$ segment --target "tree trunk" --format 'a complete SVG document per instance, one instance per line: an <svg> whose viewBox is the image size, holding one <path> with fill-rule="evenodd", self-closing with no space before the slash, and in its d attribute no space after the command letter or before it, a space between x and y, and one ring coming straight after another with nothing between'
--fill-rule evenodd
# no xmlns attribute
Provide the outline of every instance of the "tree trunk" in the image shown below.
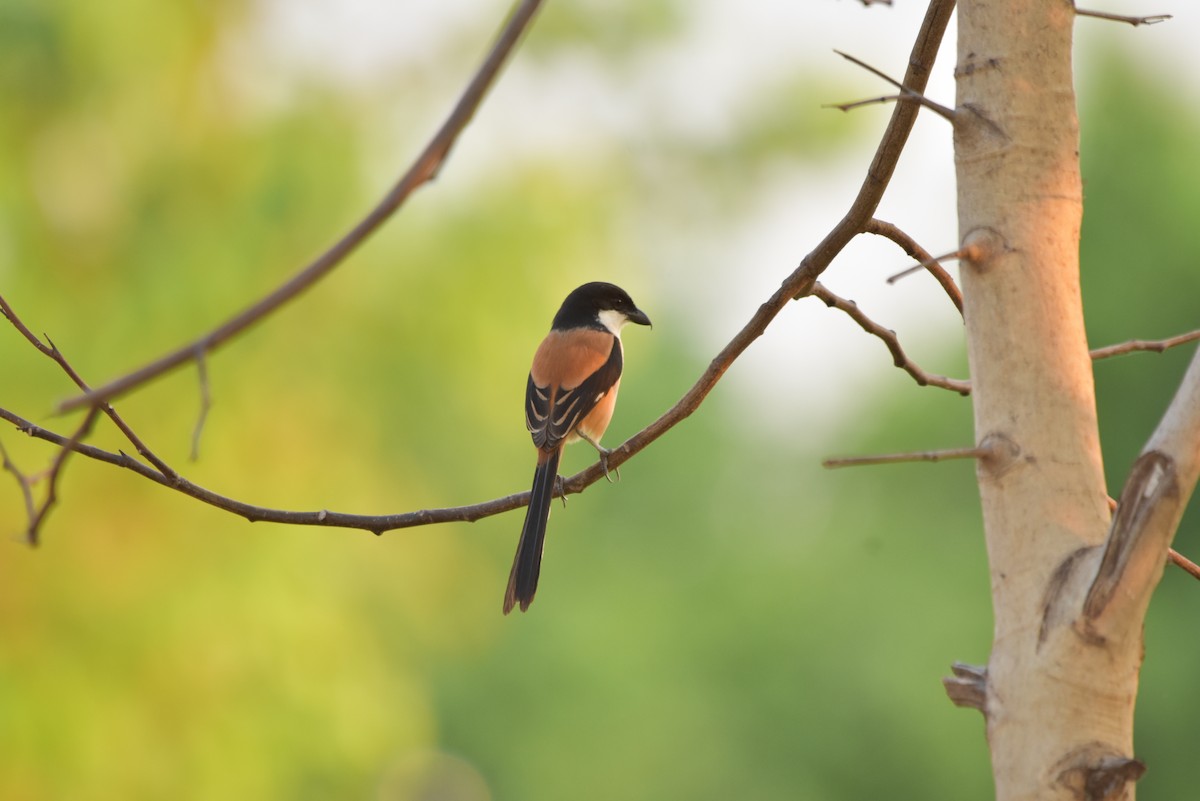
<svg viewBox="0 0 1200 801"><path fill-rule="evenodd" d="M979 462L978 472L994 602L995 629L983 700L998 801L1037 799L1130 799L1141 765L1132 759L1132 716L1142 652L1141 624L1098 633L1082 610L1103 557L1111 519L1101 458L1092 372L1081 307L1078 245L1082 208L1078 126L1072 75L1073 6L1064 0L964 0L959 5L955 147L964 299L977 441L994 452Z"/></svg>

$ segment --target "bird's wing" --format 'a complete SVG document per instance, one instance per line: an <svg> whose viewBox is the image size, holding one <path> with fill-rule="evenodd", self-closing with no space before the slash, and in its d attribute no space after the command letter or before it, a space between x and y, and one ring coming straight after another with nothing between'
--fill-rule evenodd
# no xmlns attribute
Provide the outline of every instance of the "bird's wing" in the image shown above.
<svg viewBox="0 0 1200 801"><path fill-rule="evenodd" d="M575 429L578 424L614 386L620 377L623 365L622 350L619 339L607 332L587 330L564 332L552 331L536 354L527 385L526 420L535 445L542 450L552 450Z"/></svg>

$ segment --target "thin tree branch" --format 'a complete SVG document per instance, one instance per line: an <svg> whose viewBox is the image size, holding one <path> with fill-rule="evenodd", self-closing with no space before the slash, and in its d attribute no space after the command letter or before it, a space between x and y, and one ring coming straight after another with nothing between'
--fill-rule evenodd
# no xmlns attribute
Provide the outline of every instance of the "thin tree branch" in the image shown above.
<svg viewBox="0 0 1200 801"><path fill-rule="evenodd" d="M211 491L180 476L168 478L154 469L122 452L111 452L43 428L4 408L0 408L0 418L12 423L22 433L58 446L64 452L75 452L92 459L127 469L144 478L222 510L238 515L252 522L271 522L283 524L334 527L366 530L378 534L391 530L447 522L470 522L524 506L528 503L529 491L467 506L429 509L389 515L361 515L326 510L304 511L283 510L249 504ZM576 482L589 471L584 471L568 481ZM597 466L595 478L599 478L600 472Z"/></svg>
<svg viewBox="0 0 1200 801"><path fill-rule="evenodd" d="M0 459L2 463L0 467L14 476L20 488L26 513L27 521L32 522L36 515L36 511L32 491L32 482L11 460L2 442L0 442Z"/></svg>
<svg viewBox="0 0 1200 801"><path fill-rule="evenodd" d="M920 262L913 270L924 268L931 274L943 289L961 315L963 311L963 301L961 292L951 276L940 263L941 259L946 257L936 258L931 255L910 236L894 224L877 219L872 219L864 232L885 237L900 247L912 258ZM894 283L901 274L888 278L888 284Z"/></svg>
<svg viewBox="0 0 1200 801"><path fill-rule="evenodd" d="M902 279L919 272L923 269L928 269L931 264L936 265L940 267L940 262L948 260L963 258L963 250L960 249L935 256L931 255L928 259L904 269L888 277L887 284L894 284Z"/></svg>
<svg viewBox="0 0 1200 801"><path fill-rule="evenodd" d="M1200 340L1200 329L1170 338L1159 340L1132 340L1122 343L1094 349L1089 352L1093 360L1098 360L1140 351L1149 351L1161 353L1168 349L1194 341Z"/></svg>
<svg viewBox="0 0 1200 801"><path fill-rule="evenodd" d="M825 104L821 107L826 108L834 109L846 112L871 105L881 105L905 99L903 95L882 95L874 97L840 103L833 103Z"/></svg>
<svg viewBox="0 0 1200 801"><path fill-rule="evenodd" d="M852 207L840 225L826 238L826 242L841 236L848 237L861 230L872 217L893 172L917 117L917 107L901 105L895 108L864 183ZM919 94L925 89L948 23L955 7L954 0L933 0L929 5L909 58L903 84ZM858 229L851 233L845 231L847 227Z"/></svg>
<svg viewBox="0 0 1200 801"><path fill-rule="evenodd" d="M929 373L922 369L909 358L904 351L895 332L875 322L864 313L855 302L842 298L817 281L811 294L829 307L839 309L848 315L865 331L882 340L892 354L895 366L905 370L920 386L933 386L949 390L965 396L971 392L969 382Z"/></svg>
<svg viewBox="0 0 1200 801"><path fill-rule="evenodd" d="M1185 557L1173 548L1168 550L1168 557L1171 562L1184 570L1194 578L1200 580L1200 566Z"/></svg>
<svg viewBox="0 0 1200 801"><path fill-rule="evenodd" d="M204 353L200 353L195 356L198 373L197 377L200 395L200 406L196 423L193 431L191 447L191 458L193 462L199 460L199 446L204 427L212 402L207 367L207 358Z"/></svg>
<svg viewBox="0 0 1200 801"><path fill-rule="evenodd" d="M76 447L90 432L100 412L100 407L92 407L86 415L84 420L56 455L46 476L47 488L46 494L42 502L30 519L26 531L26 543L35 548L39 544L40 530L50 511L57 502L58 494L58 482L68 458L74 452Z"/></svg>
<svg viewBox="0 0 1200 801"><path fill-rule="evenodd" d="M1126 23L1134 27L1156 24L1174 18L1169 14L1161 14L1145 16L1133 16L1121 15L1113 13L1076 8L1076 15L1090 17L1105 20Z"/></svg>
<svg viewBox="0 0 1200 801"><path fill-rule="evenodd" d="M437 176L457 139L474 114L541 4L541 0L523 0L508 21L488 55L471 80L449 116L403 176L369 213L338 241L315 260L276 289L209 332L140 368L81 395L66 400L57 406L60 413L110 400L218 348L301 294L339 265L402 206L414 191Z"/></svg>
<svg viewBox="0 0 1200 801"><path fill-rule="evenodd" d="M47 336L45 344L27 327L11 307L3 296L0 296L0 313L40 352L55 362L67 375L76 386L85 393L89 391L89 386L68 362L61 352ZM104 412L134 447L141 456L146 459L169 480L173 480L177 475L174 470L152 452L110 404L105 403L101 407Z"/></svg>
<svg viewBox="0 0 1200 801"><path fill-rule="evenodd" d="M916 119L917 107L911 104L897 104L892 114L860 190L844 217L808 255L738 333L712 361L695 384L675 405L647 427L613 450L608 459L610 467L619 466L694 412L733 362L766 328L788 301L810 294L819 276L854 237L863 231L872 218L893 173ZM919 92L924 89L955 5L954 0L931 0L909 58L904 84ZM567 489L573 491L581 477L589 483L603 474L598 464L567 481Z"/></svg>
<svg viewBox="0 0 1200 801"><path fill-rule="evenodd" d="M834 52L858 66L868 71L899 89L902 94L895 96L887 96L843 104L834 104L830 106L845 111L864 105L886 102L890 100L899 101L911 101L928 108L953 123L956 118L956 112L952 109L937 103L924 96L920 91L916 91L905 84L897 81L878 69L857 58L846 53L835 49Z"/></svg>
<svg viewBox="0 0 1200 801"><path fill-rule="evenodd" d="M956 459L982 459L993 455L994 449L988 446L975 446L977 447L872 455L868 456L832 458L822 461L822 466L831 469L848 467L917 462L935 462Z"/></svg>
<svg viewBox="0 0 1200 801"><path fill-rule="evenodd" d="M783 281L776 291L711 362L701 376L682 398L659 418L610 452L607 458L609 471L614 470L693 413L740 354L761 334L789 301L810 294L818 277L853 238L867 227L889 182L916 119L917 107L911 104L896 105L859 192L845 216ZM106 451L44 429L1 407L0 416L27 434L102 462L126 468L152 481L253 521L363 529L379 534L387 530L454 521L469 522L527 505L529 491L467 506L439 508L382 516L356 515L325 510L302 512L255 506L214 493L191 482L163 465L158 471L125 454ZM919 92L925 86L955 4L952 0L932 0L910 56L905 82ZM124 392L176 365L156 367L157 372L137 373L73 400L76 405L98 403L115 392ZM561 482L561 494L579 493L604 475L598 462ZM209 350L202 338L188 347ZM195 357L189 350L176 364ZM137 438L127 428L121 428L134 442Z"/></svg>

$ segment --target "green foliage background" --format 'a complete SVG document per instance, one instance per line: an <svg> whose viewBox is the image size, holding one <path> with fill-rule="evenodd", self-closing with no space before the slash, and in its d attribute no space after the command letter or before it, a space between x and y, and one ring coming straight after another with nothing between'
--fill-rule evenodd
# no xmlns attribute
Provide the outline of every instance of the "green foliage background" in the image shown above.
<svg viewBox="0 0 1200 801"><path fill-rule="evenodd" d="M0 479L0 649L0 799L719 799L985 798L992 792L980 718L947 703L938 681L953 660L984 663L990 636L988 583L972 469L960 464L823 473L818 439L739 423L737 398L719 388L700 412L626 467L621 484L598 485L554 513L542 591L530 614L503 619L498 610L521 515L385 535L251 525L104 465L74 460L40 550L19 544L22 514L15 481ZM210 360L214 400L198 463L186 461L198 400L194 375L181 372L118 404L153 448L203 486L267 506L385 512L477 501L523 488L532 469L518 404L530 353L564 292L586 279L625 283L657 324L629 334L627 388L608 440L618 443L676 400L711 356L696 331L662 266L647 259L629 212L650 213L629 154L613 148L578 163L552 153L485 170L490 122L512 112L494 96L442 177L329 281ZM346 229L391 179L372 167L381 151L395 170L436 119L492 23L480 22L444 74L409 66L372 91L346 92L313 77L288 102L257 109L231 97L217 70L222 32L246 21L242 4L0 2L0 289L36 332L46 331L87 378L100 382L196 334L279 281ZM1173 335L1200 322L1200 247L1191 234L1200 204L1200 122L1115 47L1094 60L1082 117L1087 200L1083 250L1089 334L1095 343ZM744 177L805 159L869 158L873 121L815 110L843 93L819 76L779 76L724 139L707 147L674 142L650 125L638 159L659 151L673 187L654 197L664 214L711 191L710 225L755 189ZM1200 587L1170 570L1151 609L1137 739L1147 798L1186 796L1196 727ZM969 402L913 386L880 351L871 405L852 419L817 424L838 431L839 453L968 442ZM632 81L630 55L676 35L685 5L627 2L609 17L591 7L551 4L522 57L535 70L563 51L586 51ZM1191 356L1189 349L1104 362L1096 370L1109 479L1114 492ZM12 331L0 330L0 405L65 431L74 423L46 414L71 386ZM0 441L29 473L48 462L53 451L8 429ZM946 330L939 371L966 372L957 329ZM381 135L408 97L421 99L400 144ZM1177 547L1200 552L1193 513ZM97 445L128 447L100 425Z"/></svg>

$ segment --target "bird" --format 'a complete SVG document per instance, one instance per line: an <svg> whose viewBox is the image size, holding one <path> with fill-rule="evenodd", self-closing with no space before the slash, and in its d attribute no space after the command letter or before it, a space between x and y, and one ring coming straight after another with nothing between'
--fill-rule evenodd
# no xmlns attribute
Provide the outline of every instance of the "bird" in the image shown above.
<svg viewBox="0 0 1200 801"><path fill-rule="evenodd" d="M535 352L526 387L525 410L526 424L538 453L530 498L502 606L505 616L517 605L526 612L536 593L546 529L563 446L582 439L596 448L607 477L607 450L599 444L613 414L623 367L623 349L620 332L627 323L650 326L650 318L637 306L626 291L608 282L589 282L569 292L553 319L551 328Z"/></svg>

